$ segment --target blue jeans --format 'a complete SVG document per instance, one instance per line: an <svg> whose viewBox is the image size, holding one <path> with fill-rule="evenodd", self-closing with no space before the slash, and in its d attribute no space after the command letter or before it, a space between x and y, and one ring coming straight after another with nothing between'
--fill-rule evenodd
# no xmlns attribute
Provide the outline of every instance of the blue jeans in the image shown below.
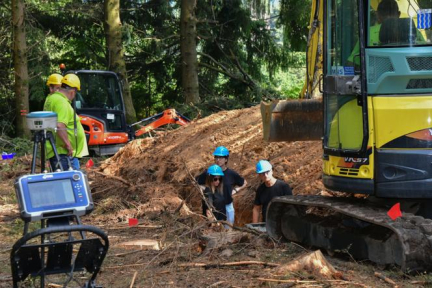
<svg viewBox="0 0 432 288"><path fill-rule="evenodd" d="M234 212L233 202L229 203L231 204L227 204L225 208L226 208L227 220L230 224L234 224L235 217Z"/></svg>
<svg viewBox="0 0 432 288"><path fill-rule="evenodd" d="M80 170L80 166L79 159L75 157L70 157L65 154L61 154L59 155L60 159L60 162L62 166L64 171L70 170L69 169L69 162L70 161L71 165L73 170ZM53 172L61 167L56 167L57 163L57 160L55 156L49 159ZM69 159L69 160L68 162L68 157Z"/></svg>

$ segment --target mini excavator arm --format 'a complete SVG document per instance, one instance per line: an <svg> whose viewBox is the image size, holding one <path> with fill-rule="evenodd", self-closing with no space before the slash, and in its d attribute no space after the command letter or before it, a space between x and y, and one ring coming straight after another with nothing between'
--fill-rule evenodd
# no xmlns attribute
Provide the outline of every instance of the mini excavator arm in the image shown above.
<svg viewBox="0 0 432 288"><path fill-rule="evenodd" d="M139 121L130 125L131 127L137 125L142 125L142 123L149 123L139 129L135 133L135 137L138 137L144 134L164 125L171 124L177 124L182 126L187 125L190 121L188 118L179 113L174 109L167 109L162 112Z"/></svg>

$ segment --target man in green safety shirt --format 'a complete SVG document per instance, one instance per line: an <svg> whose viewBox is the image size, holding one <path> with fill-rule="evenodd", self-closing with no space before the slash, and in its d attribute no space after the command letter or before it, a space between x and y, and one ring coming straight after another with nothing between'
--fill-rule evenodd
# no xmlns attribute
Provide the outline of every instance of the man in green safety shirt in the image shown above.
<svg viewBox="0 0 432 288"><path fill-rule="evenodd" d="M80 88L80 81L77 75L73 74L66 74L61 81L61 87L55 92L47 97L44 106L44 111L52 111L57 113L57 126L55 138L55 142L56 148L60 157L60 162L63 170L68 170L70 167L75 170L79 170L80 168L79 158L89 155L84 130L79 120L79 119L71 105L71 102L75 97ZM46 156L49 158L52 169L55 170L59 166L50 143L46 143Z"/></svg>

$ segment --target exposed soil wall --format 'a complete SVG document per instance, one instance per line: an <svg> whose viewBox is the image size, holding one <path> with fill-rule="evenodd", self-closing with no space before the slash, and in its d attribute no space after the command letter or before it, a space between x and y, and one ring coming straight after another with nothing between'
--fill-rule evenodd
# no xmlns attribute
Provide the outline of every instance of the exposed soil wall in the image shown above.
<svg viewBox="0 0 432 288"><path fill-rule="evenodd" d="M247 180L249 187L234 196L237 226L251 222L251 211L256 189L260 183L255 171L255 163L261 159L267 159L273 164L275 177L286 181L293 189L294 194L316 194L323 190L321 179L321 142L266 143L262 138L262 127L259 106L250 108L231 111L225 111L194 121L190 125L166 132L159 132L155 137L140 139L131 142L114 156L101 165L102 173L113 176L113 178L97 176L92 184L94 197L98 200L107 202L110 197L115 197L127 204L132 202L139 206L139 212L131 210L135 217L143 216L149 213L149 208L154 207L152 211L169 210L175 209L184 200L189 209L198 213L201 211L201 197L192 179L213 163L212 153L217 146L223 145L230 150L229 167L235 170Z"/></svg>

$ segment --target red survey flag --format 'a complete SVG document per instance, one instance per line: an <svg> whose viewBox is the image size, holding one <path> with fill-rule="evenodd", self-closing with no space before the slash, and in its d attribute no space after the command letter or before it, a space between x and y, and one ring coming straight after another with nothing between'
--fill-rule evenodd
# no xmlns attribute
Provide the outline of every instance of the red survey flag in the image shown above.
<svg viewBox="0 0 432 288"><path fill-rule="evenodd" d="M138 225L138 219L134 218L129 218L129 224L130 228L132 226Z"/></svg>
<svg viewBox="0 0 432 288"><path fill-rule="evenodd" d="M400 203L396 203L387 213L387 214L392 220L396 220L397 218L402 216L402 213L400 209Z"/></svg>
<svg viewBox="0 0 432 288"><path fill-rule="evenodd" d="M94 163L91 157L87 162L86 164L86 168L92 168L94 165Z"/></svg>

